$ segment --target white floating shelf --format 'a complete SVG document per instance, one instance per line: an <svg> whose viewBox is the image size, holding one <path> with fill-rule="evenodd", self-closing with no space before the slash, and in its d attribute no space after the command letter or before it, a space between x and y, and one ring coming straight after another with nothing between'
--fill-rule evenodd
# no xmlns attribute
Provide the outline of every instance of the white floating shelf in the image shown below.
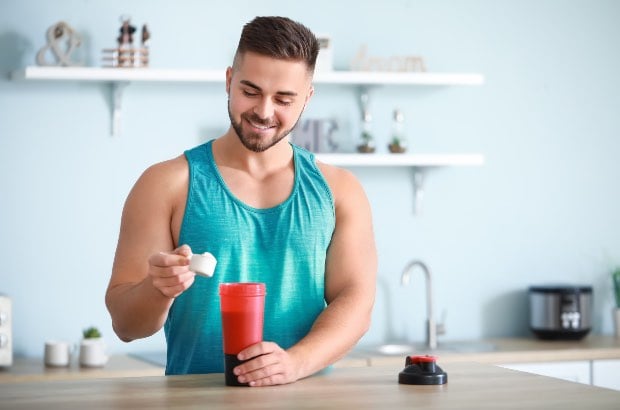
<svg viewBox="0 0 620 410"><path fill-rule="evenodd" d="M79 67L47 67L31 66L12 72L12 79L17 80L54 80L108 82L131 82L135 81L152 82L186 82L191 83L208 82L225 82L225 69L212 70L190 69L121 68ZM480 74L422 73L410 72L372 72L350 71L334 71L330 72L315 72L314 83L353 85L478 85L484 84L484 77Z"/></svg>
<svg viewBox="0 0 620 410"><path fill-rule="evenodd" d="M112 90L112 135L120 135L121 102L124 89L132 82L171 83L224 83L226 69L201 70L197 69L116 68L88 67L50 67L30 66L11 73L11 79L18 81L77 81L97 83L109 83ZM425 171L432 167L455 166L479 166L484 164L484 156L479 154L348 154L325 153L316 155L320 161L338 166L363 167L392 167L397 166L412 167L414 198L414 213L420 212L423 194ZM458 86L481 85L485 82L482 74L395 72L327 71L315 73L314 84L358 86L366 99L368 86L394 85L429 86Z"/></svg>
<svg viewBox="0 0 620 410"><path fill-rule="evenodd" d="M219 70L193 70L185 69L181 70L171 69L136 68L109 68L87 67L46 67L30 66L12 73L13 80L55 80L78 81L107 82L191 82L225 82L225 69Z"/></svg>
<svg viewBox="0 0 620 410"><path fill-rule="evenodd" d="M438 86L443 85L481 85L485 82L482 74L468 74L416 72L374 72L352 71L334 71L332 72L315 72L314 79L314 83L338 84L361 85L434 85Z"/></svg>
<svg viewBox="0 0 620 410"><path fill-rule="evenodd" d="M413 205L413 211L415 215L421 213L422 207L422 201L424 194L424 187L427 171L436 167L459 166L483 166L485 161L484 155L476 153L472 154L358 154L354 153L346 154L318 153L320 154L315 154L317 159L323 162L333 165L347 167L409 167L412 171Z"/></svg>
<svg viewBox="0 0 620 410"><path fill-rule="evenodd" d="M353 154L341 154L321 153L316 155L317 159L323 162L334 165L343 166L410 166L414 167L451 166L479 166L484 165L484 155L480 154Z"/></svg>

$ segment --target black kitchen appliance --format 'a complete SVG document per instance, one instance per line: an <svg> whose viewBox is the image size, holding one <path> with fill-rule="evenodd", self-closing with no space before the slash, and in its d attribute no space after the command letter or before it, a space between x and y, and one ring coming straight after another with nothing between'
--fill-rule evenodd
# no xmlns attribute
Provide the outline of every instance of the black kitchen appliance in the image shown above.
<svg viewBox="0 0 620 410"><path fill-rule="evenodd" d="M549 340L578 340L586 336L591 329L592 303L592 287L585 285L553 284L547 285L530 286L529 291L530 321L530 329L538 338Z"/></svg>

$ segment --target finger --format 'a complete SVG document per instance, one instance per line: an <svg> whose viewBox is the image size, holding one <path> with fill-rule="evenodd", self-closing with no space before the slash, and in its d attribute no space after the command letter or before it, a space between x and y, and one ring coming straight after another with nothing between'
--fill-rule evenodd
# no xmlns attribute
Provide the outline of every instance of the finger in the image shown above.
<svg viewBox="0 0 620 410"><path fill-rule="evenodd" d="M192 251L189 245L185 244L182 245L174 250L173 253L178 254L184 256L188 258L192 256Z"/></svg>
<svg viewBox="0 0 620 410"><path fill-rule="evenodd" d="M166 277L177 276L190 272L189 265L171 265L167 266L151 266L152 276Z"/></svg>
<svg viewBox="0 0 620 410"><path fill-rule="evenodd" d="M151 256L149 259L149 264L156 267L166 267L178 265L179 266L185 266L189 265L190 261L189 257L185 255L176 253L173 251L172 253L166 252L160 252Z"/></svg>
<svg viewBox="0 0 620 410"><path fill-rule="evenodd" d="M250 387L258 387L278 385L287 384L293 382L288 380L281 374L276 374L267 377L256 380L254 380L247 382Z"/></svg>
<svg viewBox="0 0 620 410"><path fill-rule="evenodd" d="M282 363L278 363L263 367L251 372L238 376L239 383L247 383L251 386L263 386L277 384L281 384L285 382Z"/></svg>
<svg viewBox="0 0 620 410"><path fill-rule="evenodd" d="M177 286L187 282L194 279L195 274L190 271L183 272L169 275L161 274L163 275L152 275L153 279L153 283L161 287L168 287Z"/></svg>
<svg viewBox="0 0 620 410"><path fill-rule="evenodd" d="M179 295L190 287L194 283L195 276L192 272L188 272L188 273L174 277L158 278L153 278L153 284L160 292L166 296L171 297L175 297Z"/></svg>
<svg viewBox="0 0 620 410"><path fill-rule="evenodd" d="M267 354L272 353L279 349L280 349L278 345L272 342L264 342L259 342L250 346L238 353L237 358L242 361L248 360L254 357Z"/></svg>
<svg viewBox="0 0 620 410"><path fill-rule="evenodd" d="M278 363L279 362L278 355L271 353L273 354L263 354L246 361L242 364L238 366L233 369L234 374L238 376L243 375L247 375L257 371L258 370L266 368Z"/></svg>

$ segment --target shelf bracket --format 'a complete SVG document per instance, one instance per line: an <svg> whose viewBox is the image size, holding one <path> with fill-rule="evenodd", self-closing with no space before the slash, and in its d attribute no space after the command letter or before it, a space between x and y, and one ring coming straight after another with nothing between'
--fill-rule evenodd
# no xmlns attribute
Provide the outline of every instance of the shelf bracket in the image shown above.
<svg viewBox="0 0 620 410"><path fill-rule="evenodd" d="M424 188L425 172L424 168L418 167L412 167L413 194L413 215L420 215L422 212L422 205L424 194Z"/></svg>
<svg viewBox="0 0 620 410"><path fill-rule="evenodd" d="M122 101L123 93L125 89L129 84L129 82L113 82L111 85L112 103L111 126L111 135L114 137L120 136L121 132L121 113Z"/></svg>
<svg viewBox="0 0 620 410"><path fill-rule="evenodd" d="M360 118L362 121L365 120L367 114L370 114L370 100L369 87L364 85L360 85L357 90L359 101L360 114Z"/></svg>

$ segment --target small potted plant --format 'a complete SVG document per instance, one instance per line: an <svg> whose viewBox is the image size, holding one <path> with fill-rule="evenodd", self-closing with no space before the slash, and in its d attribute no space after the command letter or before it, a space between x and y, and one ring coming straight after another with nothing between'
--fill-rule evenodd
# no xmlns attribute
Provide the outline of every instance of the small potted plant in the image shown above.
<svg viewBox="0 0 620 410"><path fill-rule="evenodd" d="M392 135L390 141L388 145L388 149L390 153L404 153L407 149L407 143L404 130L404 116L402 112L398 109L396 109L393 114Z"/></svg>
<svg viewBox="0 0 620 410"><path fill-rule="evenodd" d="M394 136L388 145L388 148L391 153L402 153L406 152L406 145L398 136Z"/></svg>
<svg viewBox="0 0 620 410"><path fill-rule="evenodd" d="M108 359L106 351L107 349L100 332L97 327L91 326L82 331L83 338L80 344L79 357L79 362L82 367L102 367L107 363Z"/></svg>
<svg viewBox="0 0 620 410"><path fill-rule="evenodd" d="M362 125L362 130L360 136L359 142L357 146L357 151L360 153L375 153L375 145L374 140L371 129L372 129L372 118L371 114L367 111L363 112Z"/></svg>
<svg viewBox="0 0 620 410"><path fill-rule="evenodd" d="M365 131L361 133L361 136L360 143L357 147L358 152L363 153L373 153L375 152L375 148L373 139L372 135L368 132Z"/></svg>
<svg viewBox="0 0 620 410"><path fill-rule="evenodd" d="M613 310L613 315L615 327L615 331L616 337L620 337L620 267L615 269L612 273L612 278L614 291L615 303L615 307Z"/></svg>
<svg viewBox="0 0 620 410"><path fill-rule="evenodd" d="M88 339L101 338L101 334L97 327L92 326L83 330L83 337L84 339Z"/></svg>

